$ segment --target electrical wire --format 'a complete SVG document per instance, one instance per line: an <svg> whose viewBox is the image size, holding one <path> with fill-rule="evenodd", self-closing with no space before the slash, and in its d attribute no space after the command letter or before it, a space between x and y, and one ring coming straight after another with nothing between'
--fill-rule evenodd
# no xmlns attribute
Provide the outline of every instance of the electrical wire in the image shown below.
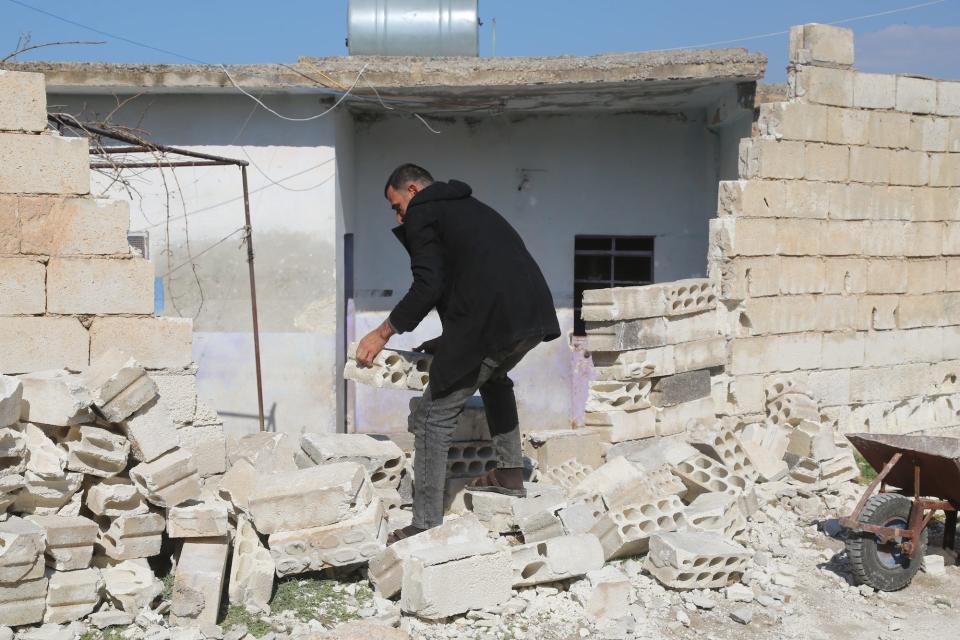
<svg viewBox="0 0 960 640"><path fill-rule="evenodd" d="M222 64L218 65L223 72L234 87L243 94L253 100L263 108L275 116L284 120L294 122L303 122L315 120L325 116L338 107L350 94L357 85L370 63L366 63L362 67L353 83L335 102L331 107L320 113L306 117L291 117L281 114L268 106L258 98L241 87L232 77L226 67Z"/></svg>
<svg viewBox="0 0 960 640"><path fill-rule="evenodd" d="M244 226L238 228L197 254L193 255L192 259L171 268L159 277L165 278L180 269L195 263L197 259L228 240L237 234L246 231L246 227Z"/></svg>

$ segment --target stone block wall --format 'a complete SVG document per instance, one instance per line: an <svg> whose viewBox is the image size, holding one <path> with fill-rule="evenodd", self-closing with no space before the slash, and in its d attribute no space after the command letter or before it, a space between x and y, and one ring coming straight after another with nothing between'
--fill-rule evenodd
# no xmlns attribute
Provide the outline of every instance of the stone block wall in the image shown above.
<svg viewBox="0 0 960 640"><path fill-rule="evenodd" d="M862 431L899 433L960 426L960 166L960 83L910 76L861 73L853 69L853 35L848 29L806 24L791 31L789 101L761 105L753 137L741 141L739 179L720 184L718 219L711 220L710 275L718 296L718 325L728 340L727 366L713 381L716 413L738 423L766 420L767 392L778 380L808 388L824 417L844 432Z"/></svg>
<svg viewBox="0 0 960 640"><path fill-rule="evenodd" d="M128 243L129 211L127 202L96 199L91 196L88 144L86 139L63 137L47 129L46 96L43 75L0 70L0 374L12 375L51 369L81 370L112 346L136 358L164 388L162 398L178 426L209 425L220 421L211 410L198 403L192 349L192 321L187 319L154 317L154 266L131 252Z"/></svg>

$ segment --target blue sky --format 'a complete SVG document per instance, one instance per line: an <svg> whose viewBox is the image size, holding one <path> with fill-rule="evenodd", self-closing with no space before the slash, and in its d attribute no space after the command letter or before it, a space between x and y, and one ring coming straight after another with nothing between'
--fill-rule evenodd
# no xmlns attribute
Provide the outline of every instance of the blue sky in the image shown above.
<svg viewBox="0 0 960 640"><path fill-rule="evenodd" d="M923 0L808 0L801 2L738 0L734 2L627 0L480 0L482 55L490 55L490 19L497 18L497 55L583 55L621 51L637 51L693 46L786 30L790 25L811 22L829 22L921 4ZM246 63L293 62L300 56L345 55L347 0L279 0L271 3L246 0L166 0L162 2L122 2L99 0L22 0L29 4L73 21L193 59L211 63ZM857 68L869 71L920 73L943 78L960 79L960 0L947 0L933 5L849 23L857 35ZM107 40L106 44L91 46L57 46L26 53L20 60L100 61L134 63L186 62L180 57L137 46L108 36L101 36L4 0L0 0L0 59L15 48L21 34L29 34L33 43L67 40ZM777 35L717 46L743 47L765 53L769 59L767 82L782 82L785 76L787 35Z"/></svg>

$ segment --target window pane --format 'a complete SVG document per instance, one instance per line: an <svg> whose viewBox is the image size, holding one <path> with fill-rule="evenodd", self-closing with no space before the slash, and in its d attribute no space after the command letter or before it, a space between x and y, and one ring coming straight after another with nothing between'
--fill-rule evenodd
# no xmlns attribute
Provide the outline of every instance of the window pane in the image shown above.
<svg viewBox="0 0 960 640"><path fill-rule="evenodd" d="M575 280L584 280L609 282L612 278L610 263L610 257L606 255L575 255L575 261L574 276Z"/></svg>
<svg viewBox="0 0 960 640"><path fill-rule="evenodd" d="M575 250L599 250L608 251L611 249L612 239L608 237L591 237L579 236L575 238Z"/></svg>
<svg viewBox="0 0 960 640"><path fill-rule="evenodd" d="M650 282L652 278L652 262L651 258L644 256L616 256L614 259L614 277L616 281Z"/></svg>
<svg viewBox="0 0 960 640"><path fill-rule="evenodd" d="M654 237L620 237L615 239L615 250L620 251L653 251Z"/></svg>

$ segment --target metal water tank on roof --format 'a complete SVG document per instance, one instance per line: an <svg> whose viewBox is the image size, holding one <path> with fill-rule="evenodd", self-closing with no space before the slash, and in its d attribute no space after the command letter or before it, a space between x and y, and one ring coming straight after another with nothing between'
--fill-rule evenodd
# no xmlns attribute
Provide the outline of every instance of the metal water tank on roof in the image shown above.
<svg viewBox="0 0 960 640"><path fill-rule="evenodd" d="M348 12L348 46L350 55L413 56L478 56L478 33L479 29L478 0L350 0Z"/></svg>

